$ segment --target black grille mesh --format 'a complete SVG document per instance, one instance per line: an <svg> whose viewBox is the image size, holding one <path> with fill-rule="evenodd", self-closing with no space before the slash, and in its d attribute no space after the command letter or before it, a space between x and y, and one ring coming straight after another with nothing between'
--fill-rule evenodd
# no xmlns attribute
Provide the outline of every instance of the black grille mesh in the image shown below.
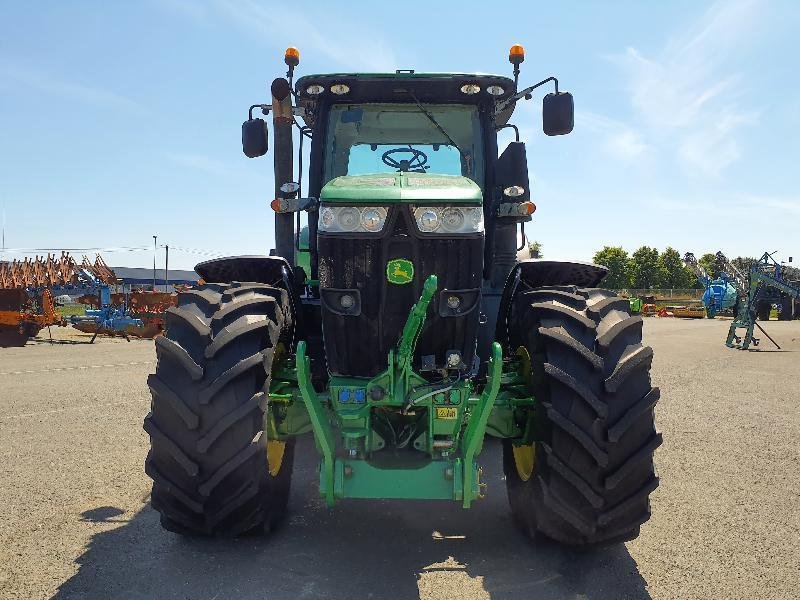
<svg viewBox="0 0 800 600"><path fill-rule="evenodd" d="M420 296L425 279L431 274L438 275L438 290L476 289L480 287L483 255L483 236L452 238L417 236L405 208L394 208L387 225L391 232L379 238L328 236L322 234L319 239L319 278L321 288L357 289L361 292L362 312L359 316L337 315L323 308L323 331L329 369L333 374L371 377L385 369L388 351L396 344L411 307ZM417 347L414 364L418 367L421 354L434 354L437 365L443 366L447 350L459 350L466 364L471 364L479 315L477 307L467 315L456 317L439 317L438 312L438 291L429 308L426 324ZM404 285L390 284L386 278L386 263L393 258L406 258L414 263L414 277L411 283Z"/></svg>

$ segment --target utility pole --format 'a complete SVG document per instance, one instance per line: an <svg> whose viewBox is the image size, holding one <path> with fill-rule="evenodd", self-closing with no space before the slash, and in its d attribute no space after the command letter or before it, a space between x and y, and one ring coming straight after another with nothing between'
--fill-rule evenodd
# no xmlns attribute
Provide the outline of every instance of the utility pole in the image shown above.
<svg viewBox="0 0 800 600"><path fill-rule="evenodd" d="M5 235L6 221L5 204L4 200L2 207L2 251L0 254L0 258L5 259ZM791 257L790 260L791 262Z"/></svg>
<svg viewBox="0 0 800 600"><path fill-rule="evenodd" d="M153 235L154 245L153 268L153 291L156 291L156 266L157 244L157 235Z"/></svg>
<svg viewBox="0 0 800 600"><path fill-rule="evenodd" d="M168 288L169 284L168 266L169 252L169 245L165 245L165 283L164 290L167 294L169 292Z"/></svg>

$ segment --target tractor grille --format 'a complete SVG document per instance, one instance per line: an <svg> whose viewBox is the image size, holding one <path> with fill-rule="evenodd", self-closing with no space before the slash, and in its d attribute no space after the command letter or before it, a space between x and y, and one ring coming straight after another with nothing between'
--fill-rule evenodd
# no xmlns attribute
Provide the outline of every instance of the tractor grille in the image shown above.
<svg viewBox="0 0 800 600"><path fill-rule="evenodd" d="M392 208L382 237L368 236L359 237L319 234L319 285L324 295L326 289L358 290L360 294L360 315L338 314L323 302L322 315L323 332L329 370L336 375L373 377L386 368L388 351L396 344L411 308L420 297L425 279L433 273L438 276L438 290L429 307L427 319L415 353L414 366L419 370L422 355L434 355L435 366L444 367L447 351L460 351L464 364L471 366L474 354L480 307L477 291L480 287L483 259L483 235L452 237L419 236L406 206L397 206ZM473 290L474 308L461 316L440 316L440 310L447 312L446 307L440 307L440 291L445 290ZM386 262L396 258L410 259L414 265L413 282L403 285L388 283L386 275Z"/></svg>

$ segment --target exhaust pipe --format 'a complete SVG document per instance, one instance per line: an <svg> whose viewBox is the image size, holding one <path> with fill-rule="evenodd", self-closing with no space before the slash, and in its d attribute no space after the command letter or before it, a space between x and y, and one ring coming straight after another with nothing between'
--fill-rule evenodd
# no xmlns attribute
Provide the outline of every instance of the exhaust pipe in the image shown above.
<svg viewBox="0 0 800 600"><path fill-rule="evenodd" d="M293 181L293 155L291 86L286 78L277 78L271 83L274 151L274 170L275 198L281 198L281 185ZM294 214L275 212L275 254L284 257L291 267L295 265L294 246Z"/></svg>

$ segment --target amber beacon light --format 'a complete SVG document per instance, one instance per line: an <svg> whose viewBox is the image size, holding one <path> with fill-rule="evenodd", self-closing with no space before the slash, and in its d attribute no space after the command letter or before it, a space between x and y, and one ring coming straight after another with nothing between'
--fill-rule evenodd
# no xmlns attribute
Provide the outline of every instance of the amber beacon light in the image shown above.
<svg viewBox="0 0 800 600"><path fill-rule="evenodd" d="M291 67L295 67L299 65L300 58L300 54L299 50L295 47L288 47L285 52L284 60L286 65Z"/></svg>

